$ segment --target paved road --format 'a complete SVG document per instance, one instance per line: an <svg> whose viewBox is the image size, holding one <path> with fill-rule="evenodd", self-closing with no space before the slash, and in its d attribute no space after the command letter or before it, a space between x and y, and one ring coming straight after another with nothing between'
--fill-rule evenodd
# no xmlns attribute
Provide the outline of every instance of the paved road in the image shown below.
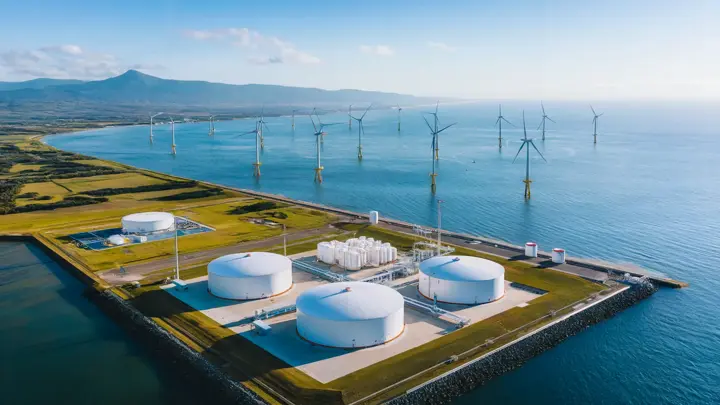
<svg viewBox="0 0 720 405"><path fill-rule="evenodd" d="M226 246L180 255L180 264L181 268L187 268L213 259L228 254L256 250L273 246L281 245L283 240L282 236L276 236L266 239L241 243L233 245ZM121 275L118 269L109 270L99 274L104 280L111 284L122 284L141 279L146 275L155 271L174 268L175 264L175 256L168 257L139 264L125 266L126 274ZM338 229L325 226L325 227L293 232L287 234L287 239L288 245L299 239L308 238L325 234Z"/></svg>
<svg viewBox="0 0 720 405"><path fill-rule="evenodd" d="M577 275L584 278L595 281L602 282L608 279L608 274L605 272L577 266L569 264L554 264L547 258L540 257L536 258L528 258L521 252L503 247L486 241L479 244L474 244L468 243L468 239L447 235L443 232L442 241L484 253L490 254L510 260L517 260L534 264L543 267L549 267L555 270ZM405 226L386 223L379 224L384 228L400 232L407 233L412 230Z"/></svg>

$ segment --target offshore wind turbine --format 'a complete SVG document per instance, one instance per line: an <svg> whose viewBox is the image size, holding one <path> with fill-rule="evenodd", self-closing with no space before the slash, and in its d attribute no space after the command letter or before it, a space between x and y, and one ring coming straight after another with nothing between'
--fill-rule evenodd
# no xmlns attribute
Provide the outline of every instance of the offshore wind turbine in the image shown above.
<svg viewBox="0 0 720 405"><path fill-rule="evenodd" d="M503 117L502 113L502 109L500 104L499 106L499 114L495 125L498 126L499 130L499 135L498 139L499 143L499 148L502 149L502 123L503 121L513 126L515 126L513 124Z"/></svg>
<svg viewBox="0 0 720 405"><path fill-rule="evenodd" d="M175 156L176 154L175 134L175 122L172 117L170 117L171 129L172 138L171 139L171 155Z"/></svg>
<svg viewBox="0 0 720 405"><path fill-rule="evenodd" d="M259 134L260 148L264 150L264 132L263 128L269 130L264 119L264 108L263 106L259 120L259 128L258 126Z"/></svg>
<svg viewBox="0 0 720 405"><path fill-rule="evenodd" d="M318 120L319 126L315 124L311 113L310 117L314 128L314 134L316 138L316 160L317 162L315 170L315 176L314 181L321 184L323 180L322 175L322 171L324 168L321 163L321 148L320 146L322 137L327 134L323 131L325 127L333 125L337 125L339 123L331 123L325 124L321 122L319 116L317 116Z"/></svg>
<svg viewBox="0 0 720 405"><path fill-rule="evenodd" d="M400 132L401 130L401 113L403 109L397 103L397 113L398 111L397 118L397 131Z"/></svg>
<svg viewBox="0 0 720 405"><path fill-rule="evenodd" d="M600 115L597 114L592 106L590 106L591 109L594 115L593 121L594 130L593 134L594 140L594 144L598 143L597 142L597 124L598 118L604 114L604 113L598 114Z"/></svg>
<svg viewBox="0 0 720 405"><path fill-rule="evenodd" d="M434 156L434 160L439 160L439 139L438 135L440 131L438 131L438 116L439 100L436 105L435 112L428 112L427 114L433 115L434 119L434 134L433 138Z"/></svg>
<svg viewBox="0 0 720 405"><path fill-rule="evenodd" d="M362 160L363 155L362 154L362 135L364 132L363 120L365 116L369 110L372 106L372 103L365 111L360 118L357 118L353 116L350 117L355 120L358 121L358 160Z"/></svg>
<svg viewBox="0 0 720 405"><path fill-rule="evenodd" d="M534 148L543 160L546 161L542 154L535 145L532 139L527 139L527 134L525 122L525 116L523 110L523 125L524 137L522 140L522 144L519 149L513 161L513 164L524 147L526 151L526 173L525 178L523 181L525 184L525 190L524 195L525 199L530 199L531 195L531 188L530 186L532 182L529 172L530 168L530 145Z"/></svg>
<svg viewBox="0 0 720 405"><path fill-rule="evenodd" d="M438 129L437 122L437 115L435 115L435 121L434 126L430 124L424 116L422 117L430 130L432 137L431 151L433 152L432 161L432 171L430 175L431 179L431 192L434 194L436 191L436 179L437 175L436 166L436 149L438 134L442 132L456 124L456 123L451 124L441 129Z"/></svg>
<svg viewBox="0 0 720 405"><path fill-rule="evenodd" d="M553 120L546 114L543 103L541 101L542 114L543 112L541 124L538 127L539 130L542 126L542 141L545 141L546 124L546 120L548 120L554 123L557 123Z"/></svg>
<svg viewBox="0 0 720 405"><path fill-rule="evenodd" d="M208 136L214 136L215 132L214 119L216 117L211 115L209 118L209 129Z"/></svg>
<svg viewBox="0 0 720 405"><path fill-rule="evenodd" d="M250 134L255 134L255 162L253 163L254 171L253 175L259 180L261 173L260 168L261 164L260 157L260 141L261 125L262 125L259 119L256 123L254 130L248 131L236 136L238 137Z"/></svg>
<svg viewBox="0 0 720 405"><path fill-rule="evenodd" d="M162 112L161 112L154 114L150 113L149 115L150 125L150 141L152 144L154 140L153 129L153 119L158 116L164 113Z"/></svg>

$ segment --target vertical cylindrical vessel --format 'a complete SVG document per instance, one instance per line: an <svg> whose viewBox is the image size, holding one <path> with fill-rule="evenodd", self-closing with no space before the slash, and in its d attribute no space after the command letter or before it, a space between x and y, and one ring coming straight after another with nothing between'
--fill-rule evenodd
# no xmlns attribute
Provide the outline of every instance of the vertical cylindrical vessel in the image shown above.
<svg viewBox="0 0 720 405"><path fill-rule="evenodd" d="M530 257L536 258L538 255L538 247L536 243L534 242L527 242L525 245L525 256Z"/></svg>
<svg viewBox="0 0 720 405"><path fill-rule="evenodd" d="M211 261L208 265L208 291L212 294L221 298L240 300L267 298L286 292L292 287L292 261L284 256L266 252L253 252L226 255Z"/></svg>
<svg viewBox="0 0 720 405"><path fill-rule="evenodd" d="M552 262L558 264L560 264L565 263L566 257L566 253L564 249L558 248L554 248L552 251Z"/></svg>
<svg viewBox="0 0 720 405"><path fill-rule="evenodd" d="M370 211L369 216L369 220L371 225L377 225L379 221L379 215L378 211Z"/></svg>
<svg viewBox="0 0 720 405"><path fill-rule="evenodd" d="M504 267L496 262L480 258L468 256L447 257L443 256L436 256L420 263L418 292L428 299L436 299L440 302L459 304L479 304L493 302L503 297L505 293Z"/></svg>

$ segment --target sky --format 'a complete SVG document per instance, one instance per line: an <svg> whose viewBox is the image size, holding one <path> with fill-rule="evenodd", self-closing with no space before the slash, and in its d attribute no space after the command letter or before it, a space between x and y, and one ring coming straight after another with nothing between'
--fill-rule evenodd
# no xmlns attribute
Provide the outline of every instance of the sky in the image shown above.
<svg viewBox="0 0 720 405"><path fill-rule="evenodd" d="M720 98L720 0L456 0L437 1L413 0L356 1L228 0L196 1L164 0L43 1L31 0L0 0L0 81L16 81L42 77L99 80L133 69L164 78L243 84L255 83L338 89L346 88L387 91L418 95L481 99L608 100L619 99L700 100Z"/></svg>

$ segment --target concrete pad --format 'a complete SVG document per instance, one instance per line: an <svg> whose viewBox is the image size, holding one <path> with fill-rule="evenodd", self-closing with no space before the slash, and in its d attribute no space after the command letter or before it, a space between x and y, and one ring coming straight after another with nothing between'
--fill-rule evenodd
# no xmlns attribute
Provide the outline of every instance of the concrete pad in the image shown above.
<svg viewBox="0 0 720 405"><path fill-rule="evenodd" d="M265 308L294 304L296 297L304 290L327 282L302 271L293 269L294 288L285 294L271 299L239 302L221 299L211 296L207 291L207 276L187 281L189 290L177 291L171 286L163 286L164 290L261 347L270 353L322 383L326 383L431 341L456 330L456 325L440 318L436 315L405 307L405 330L400 337L384 345L357 350L337 349L316 346L300 338L296 331L296 315L292 313L264 320L272 329L269 334L263 336L253 331L250 324L242 320L254 315L255 311ZM441 304L442 308L471 319L473 324L541 296L509 286L509 281L506 285L506 296L501 300L491 303L473 306ZM427 300L417 293L417 284L401 287L398 291L411 298Z"/></svg>

